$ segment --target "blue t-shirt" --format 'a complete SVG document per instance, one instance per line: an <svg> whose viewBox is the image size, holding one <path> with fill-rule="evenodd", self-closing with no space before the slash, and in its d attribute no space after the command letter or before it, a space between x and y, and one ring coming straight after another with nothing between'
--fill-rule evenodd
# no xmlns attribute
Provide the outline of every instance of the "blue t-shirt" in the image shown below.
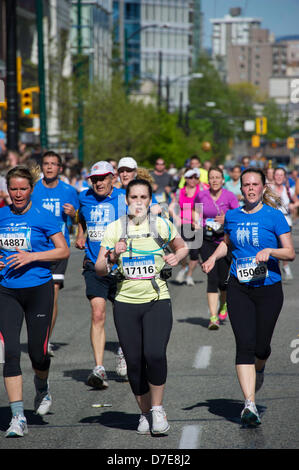
<svg viewBox="0 0 299 470"><path fill-rule="evenodd" d="M12 212L8 206L0 209L0 249L1 261L6 262L6 258L16 252L16 247L25 251L36 252L52 250L52 248L49 244L49 237L61 231L61 229L55 218L47 211L34 205L24 214L18 216ZM44 284L53 278L50 268L50 263L38 261L15 269L7 266L0 271L0 284L5 287L10 288L19 288L32 287Z"/></svg>
<svg viewBox="0 0 299 470"><path fill-rule="evenodd" d="M255 264L255 255L260 251L266 248L273 248L275 249L280 247L279 236L290 231L289 225L281 211L264 204L260 210L252 214L248 214L242 211L242 208L238 208L228 211L225 216L224 230L229 236L231 244L233 258L230 273L240 281L255 286L270 285L280 281L281 277L278 260L274 257L270 257L267 263Z"/></svg>
<svg viewBox="0 0 299 470"><path fill-rule="evenodd" d="M124 192L120 189L114 187L111 194L106 197L100 197L91 189L84 191L79 194L80 207L79 212L80 219L85 221L87 232L87 236L85 246L86 257L94 263L96 262L105 230L108 225L120 217L126 214L126 205Z"/></svg>
<svg viewBox="0 0 299 470"><path fill-rule="evenodd" d="M60 180L55 188L47 188L40 179L35 186L32 196L32 200L37 207L42 207L52 213L56 217L68 245L70 247L70 240L68 226L69 216L64 212L63 205L66 203L72 204L75 210L79 210L79 201L77 193L74 187ZM53 249L53 245L51 241L51 246Z"/></svg>

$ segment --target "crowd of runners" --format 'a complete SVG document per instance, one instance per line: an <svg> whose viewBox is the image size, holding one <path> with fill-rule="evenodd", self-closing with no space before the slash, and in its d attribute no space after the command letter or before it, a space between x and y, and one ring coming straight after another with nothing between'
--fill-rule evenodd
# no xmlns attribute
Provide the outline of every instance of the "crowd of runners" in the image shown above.
<svg viewBox="0 0 299 470"><path fill-rule="evenodd" d="M28 333L28 351L33 370L36 393L34 404L35 412L42 416L48 413L52 405L49 378L51 359L54 355L51 341L58 312L58 296L63 288L71 247L84 252L82 269L86 295L91 311L90 337L94 364L86 380L89 387L106 390L109 386L104 364L106 303L112 301L114 321L118 339L116 373L129 383L141 413L137 429L138 434L166 434L170 428L163 405L164 389L167 377L167 347L172 327L172 307L167 281L172 275L173 268L177 268L173 277L178 288L183 283L193 289L195 269L201 269L205 273L209 322L208 330L218 330L229 315L236 342L236 371L244 399L241 421L243 425L258 426L261 422L255 403L255 395L263 383L266 362L271 353L271 339L283 302L282 279L293 280L290 262L296 258L291 235L292 224L297 222L299 185L296 171L290 172L253 157L245 157L228 169L192 155L181 169L167 168L162 158L157 158L153 170L140 167L134 158L126 156L119 160L99 161L70 179L63 171L63 160L57 152L48 151L41 156L39 162L12 160L0 180L1 193L0 226L0 299L4 307L0 317L0 357L3 363L3 375L12 417L6 437L22 436L28 432L23 403L20 334L24 317Z"/></svg>

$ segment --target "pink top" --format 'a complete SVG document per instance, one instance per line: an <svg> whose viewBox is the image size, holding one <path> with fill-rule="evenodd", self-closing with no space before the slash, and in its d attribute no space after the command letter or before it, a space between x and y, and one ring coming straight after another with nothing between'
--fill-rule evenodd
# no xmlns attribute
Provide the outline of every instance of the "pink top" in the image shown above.
<svg viewBox="0 0 299 470"><path fill-rule="evenodd" d="M196 184L196 189L194 194L192 197L188 197L186 193L186 189L185 187L181 189L180 188L179 195L179 202L178 200L181 210L180 215L182 224L191 224L192 222L192 210L194 206L194 201L197 195L202 189L202 187L198 184L197 186ZM201 186L205 186L207 185L203 185Z"/></svg>

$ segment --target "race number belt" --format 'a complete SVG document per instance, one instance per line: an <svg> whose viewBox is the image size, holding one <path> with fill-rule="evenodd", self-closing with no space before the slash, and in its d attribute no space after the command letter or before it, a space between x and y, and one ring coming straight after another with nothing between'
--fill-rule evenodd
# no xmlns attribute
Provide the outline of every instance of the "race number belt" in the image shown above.
<svg viewBox="0 0 299 470"><path fill-rule="evenodd" d="M236 261L236 266L238 281L244 283L264 279L269 276L268 272L267 263L262 262L257 264L255 258L256 257L249 257L247 258L238 258Z"/></svg>
<svg viewBox="0 0 299 470"><path fill-rule="evenodd" d="M0 249L11 251L16 251L16 247L17 248L24 251L31 251L31 229L26 227L13 227L12 229L4 232L0 233Z"/></svg>
<svg viewBox="0 0 299 470"><path fill-rule="evenodd" d="M102 241L106 229L106 225L104 224L88 223L87 225L87 229L89 240L92 242L98 242Z"/></svg>
<svg viewBox="0 0 299 470"><path fill-rule="evenodd" d="M124 275L126 279L151 279L155 277L155 262L154 255L148 255L150 256L122 257L122 266Z"/></svg>

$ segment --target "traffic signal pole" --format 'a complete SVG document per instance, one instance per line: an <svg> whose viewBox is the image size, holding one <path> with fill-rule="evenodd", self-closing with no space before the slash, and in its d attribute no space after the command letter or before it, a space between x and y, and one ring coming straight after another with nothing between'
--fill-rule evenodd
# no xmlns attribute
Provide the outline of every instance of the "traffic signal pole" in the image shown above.
<svg viewBox="0 0 299 470"><path fill-rule="evenodd" d="M40 144L43 152L48 148L47 123L46 101L45 88L44 56L43 39L43 0L36 0L36 18L38 38L38 75L39 83L40 115Z"/></svg>
<svg viewBox="0 0 299 470"><path fill-rule="evenodd" d="M7 79L6 83L7 107L7 149L10 150L18 151L18 105L17 82L17 71L16 60L17 42L16 29L17 25L16 4L16 0L6 0L6 11L7 49L6 53L7 57L6 62L6 69Z"/></svg>

